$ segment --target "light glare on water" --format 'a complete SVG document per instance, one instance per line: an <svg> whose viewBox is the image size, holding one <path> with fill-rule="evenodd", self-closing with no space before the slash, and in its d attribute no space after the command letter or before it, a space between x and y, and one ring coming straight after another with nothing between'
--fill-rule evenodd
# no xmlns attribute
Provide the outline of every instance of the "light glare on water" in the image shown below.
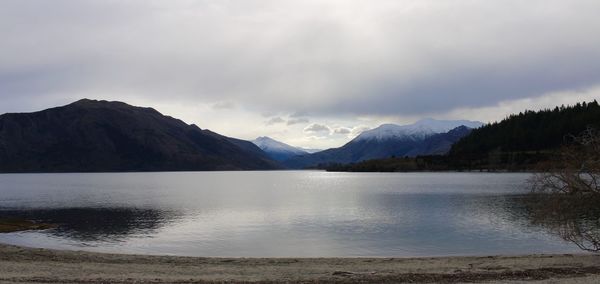
<svg viewBox="0 0 600 284"><path fill-rule="evenodd" d="M577 247L531 224L519 200L526 191L527 174L453 173L333 173L314 171L276 171L272 172L203 172L52 174L0 174L0 215L26 217L57 224L58 228L41 232L27 232L0 234L0 242L37 247L76 249L107 252L204 256L280 257L421 256L510 254L579 252Z"/></svg>

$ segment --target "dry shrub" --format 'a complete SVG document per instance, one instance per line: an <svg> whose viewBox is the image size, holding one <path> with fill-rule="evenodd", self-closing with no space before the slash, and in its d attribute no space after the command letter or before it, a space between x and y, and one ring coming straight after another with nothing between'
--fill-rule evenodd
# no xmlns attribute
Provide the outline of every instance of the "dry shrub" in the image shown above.
<svg viewBox="0 0 600 284"><path fill-rule="evenodd" d="M589 128L577 136L571 137L572 141L569 145L563 147L555 160L545 164L539 173L535 174L531 181L533 193L539 193L562 194L582 196L595 195L600 195L600 132L592 128Z"/></svg>

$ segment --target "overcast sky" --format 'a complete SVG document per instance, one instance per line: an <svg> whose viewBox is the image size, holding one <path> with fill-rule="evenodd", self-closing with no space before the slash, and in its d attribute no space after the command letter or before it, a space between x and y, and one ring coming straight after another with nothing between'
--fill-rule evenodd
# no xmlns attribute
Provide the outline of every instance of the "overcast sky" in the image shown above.
<svg viewBox="0 0 600 284"><path fill-rule="evenodd" d="M136 105L153 107L162 112L226 135L247 139L267 135L294 145L313 148L340 146L361 131L385 123L409 123L421 118L466 119L487 122L501 119L510 113L600 98L600 1L555 0L444 1L354 0L286 1L223 0L207 1L175 0L97 0L1 0L0 5L0 113L32 111L69 103L80 98L117 100Z"/></svg>

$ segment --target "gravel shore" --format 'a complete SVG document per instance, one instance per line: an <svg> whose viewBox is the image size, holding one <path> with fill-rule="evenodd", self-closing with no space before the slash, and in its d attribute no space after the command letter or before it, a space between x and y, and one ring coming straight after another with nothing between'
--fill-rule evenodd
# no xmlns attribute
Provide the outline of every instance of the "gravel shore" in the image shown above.
<svg viewBox="0 0 600 284"><path fill-rule="evenodd" d="M481 282L502 283L506 282L577 283L600 283L600 255L583 254L579 255L539 255L517 256L461 257L415 258L217 258L129 255L95 253L78 251L67 251L29 248L6 245L0 245L0 283L225 283L400 283L404 282L417 283L450 283Z"/></svg>

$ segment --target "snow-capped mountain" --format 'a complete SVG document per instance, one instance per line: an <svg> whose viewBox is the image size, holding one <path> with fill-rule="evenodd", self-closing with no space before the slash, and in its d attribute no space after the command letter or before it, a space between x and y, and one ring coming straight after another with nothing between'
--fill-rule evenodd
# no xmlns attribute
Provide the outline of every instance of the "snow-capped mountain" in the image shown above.
<svg viewBox="0 0 600 284"><path fill-rule="evenodd" d="M374 129L365 131L342 147L325 150L314 154L298 156L293 157L283 162L286 167L293 168L301 168L312 167L320 164L337 163L352 163L372 159L386 158L392 156L415 156L420 155L443 154L447 153L453 144L470 133L473 128L479 127L484 124L475 121L459 120L448 121L429 119L423 119L413 124L405 125L384 124Z"/></svg>
<svg viewBox="0 0 600 284"><path fill-rule="evenodd" d="M319 149L307 148L298 148L305 151L310 154L313 154L318 152L323 151L323 149Z"/></svg>
<svg viewBox="0 0 600 284"><path fill-rule="evenodd" d="M292 146L279 141L273 139L269 137L259 137L251 142L260 148L270 157L275 160L280 161L286 160L292 157L300 155L306 155L310 153L302 148Z"/></svg>
<svg viewBox="0 0 600 284"><path fill-rule="evenodd" d="M465 126L469 128L477 128L483 125L481 122L464 120L439 120L429 118L416 121L418 122L408 125L384 124L374 129L368 130L363 132L354 139L354 141L367 140L396 140L400 139L421 140L434 134L441 133L445 133L459 126Z"/></svg>

